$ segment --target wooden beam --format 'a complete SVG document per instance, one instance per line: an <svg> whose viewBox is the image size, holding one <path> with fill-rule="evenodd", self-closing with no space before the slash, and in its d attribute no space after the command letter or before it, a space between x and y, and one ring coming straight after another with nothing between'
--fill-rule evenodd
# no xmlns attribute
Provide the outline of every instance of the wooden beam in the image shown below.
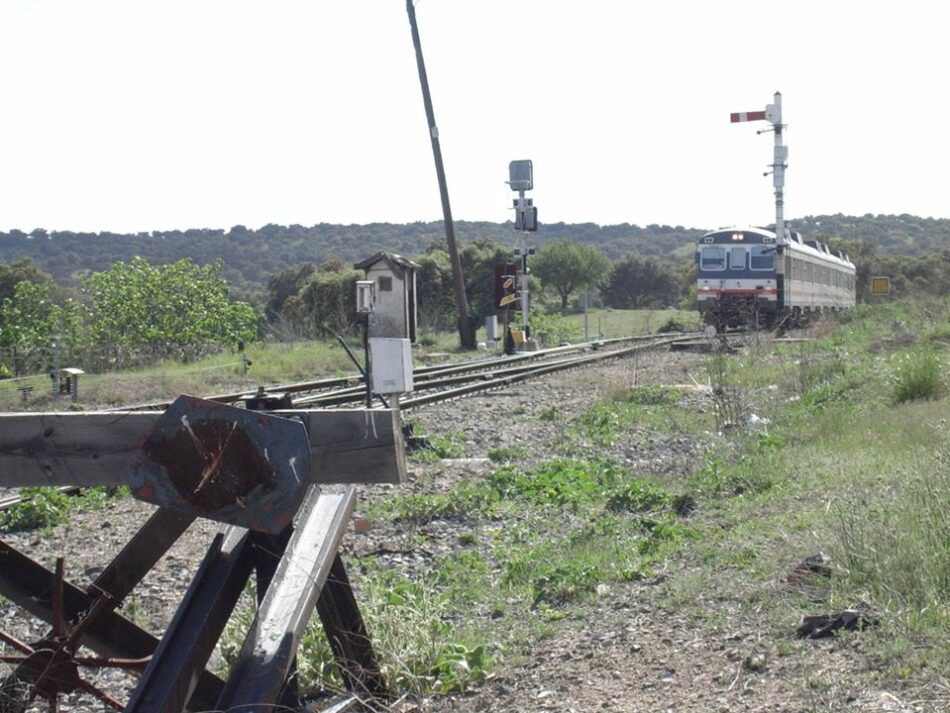
<svg viewBox="0 0 950 713"><path fill-rule="evenodd" d="M355 490L351 487L342 493L326 494L314 488L310 489L301 508L292 534L238 656L231 668L223 693L216 706L216 710L270 711L274 708L296 655L297 649L337 555L339 545L355 504Z"/></svg>
<svg viewBox="0 0 950 713"><path fill-rule="evenodd" d="M53 413L0 413L0 487L121 485L126 483L131 463L161 413L155 412L57 412ZM272 412L278 416L301 419L307 428L312 454L311 481L316 484L402 482L406 476L405 454L398 409L374 409L370 410L299 410Z"/></svg>
<svg viewBox="0 0 950 713"><path fill-rule="evenodd" d="M275 411L276 415L301 418L311 439L313 483L400 483L406 480L405 448L399 409L338 409L315 410Z"/></svg>

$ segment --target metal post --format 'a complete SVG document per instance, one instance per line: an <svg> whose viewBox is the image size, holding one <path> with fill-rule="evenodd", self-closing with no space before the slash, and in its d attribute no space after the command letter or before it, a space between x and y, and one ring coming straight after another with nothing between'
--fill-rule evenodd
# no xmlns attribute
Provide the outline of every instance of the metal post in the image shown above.
<svg viewBox="0 0 950 713"><path fill-rule="evenodd" d="M475 331L470 323L468 305L465 292L461 261L456 242L447 186L440 145L438 129L435 120L417 24L413 0L406 0L406 4L416 56L418 70L434 157L443 211L447 243L453 270L453 282L459 317L459 332L462 349L476 349Z"/></svg>
<svg viewBox="0 0 950 713"><path fill-rule="evenodd" d="M773 181L775 200L775 212L776 216L775 227L777 245L785 245L784 200L784 175L787 157L787 149L783 142L783 134L781 96L781 92L775 92L774 97L774 112L772 116L774 130Z"/></svg>
<svg viewBox="0 0 950 713"><path fill-rule="evenodd" d="M584 336L585 342L589 342L589 329L588 325L589 313L589 292L585 292L584 297Z"/></svg>
<svg viewBox="0 0 950 713"><path fill-rule="evenodd" d="M54 370L53 372L54 376L52 386L52 394L55 398L59 393L60 385L60 370L61 366L60 359L60 350L59 341L58 339L53 343L54 357Z"/></svg>
<svg viewBox="0 0 950 713"><path fill-rule="evenodd" d="M526 341L530 336L529 310L528 261L528 249L525 231L521 231L522 235L522 244L521 248L522 254L522 270L520 278L520 286L521 292L520 297L523 320L523 325ZM519 191L520 201L524 202L524 191Z"/></svg>
<svg viewBox="0 0 950 713"><path fill-rule="evenodd" d="M369 325L370 313L366 312L363 316L363 337L364 355L365 371L366 391L365 400L366 408L372 408L372 368L370 356L369 339Z"/></svg>

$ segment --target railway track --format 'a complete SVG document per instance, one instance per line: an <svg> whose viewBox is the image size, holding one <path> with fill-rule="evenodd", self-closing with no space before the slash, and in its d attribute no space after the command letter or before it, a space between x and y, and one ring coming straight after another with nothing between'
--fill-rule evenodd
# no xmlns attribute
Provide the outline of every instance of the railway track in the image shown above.
<svg viewBox="0 0 950 713"><path fill-rule="evenodd" d="M415 393L426 391L446 392L469 382L480 383L485 390L560 369L571 368L603 359L620 357L633 352L668 344L683 339L700 337L701 333L689 333L668 337L645 335L588 342L507 356L485 358L453 364L420 366L413 369ZM295 407L340 407L365 401L365 378L360 374L355 373L350 375L262 387L259 394L268 395L280 394L290 396ZM235 403L256 394L246 390L204 397L222 403ZM164 410L172 403L163 401L114 408L109 411ZM419 396L400 401L400 407L407 408L421 404ZM447 394L442 398L453 398L482 389L472 388L458 393ZM425 395L425 403L431 403L440 399ZM592 359L590 352L597 352L600 356ZM581 355L570 358L570 354Z"/></svg>
<svg viewBox="0 0 950 713"><path fill-rule="evenodd" d="M502 388L550 373L587 366L650 351L662 347L672 348L676 343L702 336L690 333L667 336L650 335L604 340L506 356L481 359L446 365L421 366L414 369L414 392L399 401L399 408L406 410L473 394ZM264 388L262 393L290 395L293 408L332 408L361 407L365 402L365 381L361 374L278 385ZM206 398L224 403L236 403L256 393L246 391L215 395ZM154 402L107 410L113 411L148 410L164 410L171 402ZM0 497L0 512L23 502L19 495L11 493ZM79 488L59 488L70 495L79 492Z"/></svg>

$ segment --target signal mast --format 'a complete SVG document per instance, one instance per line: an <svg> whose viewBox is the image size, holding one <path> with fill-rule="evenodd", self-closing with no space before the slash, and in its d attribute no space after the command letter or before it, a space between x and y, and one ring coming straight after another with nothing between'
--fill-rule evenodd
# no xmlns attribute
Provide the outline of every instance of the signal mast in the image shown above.
<svg viewBox="0 0 950 713"><path fill-rule="evenodd" d="M774 145L773 162L770 166L771 170L764 174L772 173L775 199L775 222L776 244L783 247L786 243L786 234L784 216L784 193L785 171L787 167L788 150L784 142L782 116L781 92L775 92L773 99L774 103L767 105L764 111L731 113L731 123L762 120L769 121L773 128L757 131L758 135L771 130L774 134Z"/></svg>

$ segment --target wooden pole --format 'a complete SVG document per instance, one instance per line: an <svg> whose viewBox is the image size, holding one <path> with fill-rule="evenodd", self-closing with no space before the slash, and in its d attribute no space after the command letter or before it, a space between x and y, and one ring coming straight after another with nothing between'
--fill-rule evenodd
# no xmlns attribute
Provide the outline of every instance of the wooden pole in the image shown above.
<svg viewBox="0 0 950 713"><path fill-rule="evenodd" d="M421 46L421 42L418 30L413 0L406 0L407 9L416 56L418 70L434 157L441 198L448 249L452 263L454 288L459 317L459 332L462 349L476 349L475 333L470 322L467 300L465 292L461 261L456 242L447 186L438 134Z"/></svg>

